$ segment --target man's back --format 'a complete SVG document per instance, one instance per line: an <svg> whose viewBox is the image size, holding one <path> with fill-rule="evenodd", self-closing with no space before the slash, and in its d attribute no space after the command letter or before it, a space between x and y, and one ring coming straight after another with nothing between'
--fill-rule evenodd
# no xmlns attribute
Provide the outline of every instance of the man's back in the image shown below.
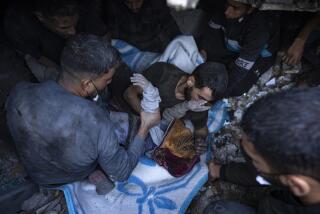
<svg viewBox="0 0 320 214"><path fill-rule="evenodd" d="M124 1L108 1L104 7L105 19L106 23L108 23L108 27L112 34L112 38L121 39L135 46L143 51L162 52L173 38L181 33L178 27L170 13L170 11L166 4L166 0L144 0L142 7L138 13L133 13L124 3Z"/></svg>
<svg viewBox="0 0 320 214"><path fill-rule="evenodd" d="M16 144L17 149L24 164L30 176L37 182L41 184L51 184L64 183L85 178L96 168L99 151L99 139L101 130L99 124L108 124L108 114L98 107L95 103L69 93L54 81L50 81L40 84L20 83L11 93L7 103L7 115L9 128Z"/></svg>

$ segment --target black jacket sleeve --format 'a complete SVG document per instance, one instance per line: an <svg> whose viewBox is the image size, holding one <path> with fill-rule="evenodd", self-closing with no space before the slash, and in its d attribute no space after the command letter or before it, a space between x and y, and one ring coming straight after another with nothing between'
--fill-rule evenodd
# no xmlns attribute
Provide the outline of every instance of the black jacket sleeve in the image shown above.
<svg viewBox="0 0 320 214"><path fill-rule="evenodd" d="M267 47L269 36L267 25L265 21L261 15L258 12L248 17L247 16L247 21L243 38L241 42L241 50L239 55L233 63L231 72L229 72L229 82L230 84L228 90L228 94L232 92L235 87L245 78L249 71L253 73L252 69L260 55L262 50Z"/></svg>
<svg viewBox="0 0 320 214"><path fill-rule="evenodd" d="M256 173L250 165L246 163L230 163L226 165L223 165L221 168L220 175L220 179L229 182L236 184L247 186L261 186L256 182L256 178L257 174Z"/></svg>

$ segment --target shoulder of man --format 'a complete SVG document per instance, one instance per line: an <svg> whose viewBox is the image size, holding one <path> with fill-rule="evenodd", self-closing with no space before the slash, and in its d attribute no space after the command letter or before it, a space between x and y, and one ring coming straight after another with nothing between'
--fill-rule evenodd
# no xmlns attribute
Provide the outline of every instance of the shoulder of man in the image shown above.
<svg viewBox="0 0 320 214"><path fill-rule="evenodd" d="M260 32L263 33L268 30L268 24L266 18L266 16L260 11L254 11L253 13L248 15L245 18L244 16L244 20L246 28L249 28L249 30L254 31L258 33Z"/></svg>
<svg viewBox="0 0 320 214"><path fill-rule="evenodd" d="M156 84L156 86L158 82L159 84L164 81L170 81L170 79L174 79L178 76L179 77L185 75L187 75L186 74L174 65L168 63L162 62L157 62L152 65L146 70L141 73L153 84Z"/></svg>

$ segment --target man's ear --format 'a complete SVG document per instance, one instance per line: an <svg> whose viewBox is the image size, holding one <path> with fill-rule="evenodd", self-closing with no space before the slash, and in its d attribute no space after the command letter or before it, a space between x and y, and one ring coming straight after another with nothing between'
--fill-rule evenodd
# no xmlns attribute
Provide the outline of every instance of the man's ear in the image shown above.
<svg viewBox="0 0 320 214"><path fill-rule="evenodd" d="M188 77L187 82L187 86L190 87L194 87L195 85L195 80L194 75L193 77L192 75Z"/></svg>
<svg viewBox="0 0 320 214"><path fill-rule="evenodd" d="M81 80L81 87L84 92L88 94L85 95L89 95L93 92L92 85L91 87L92 83L91 80L86 79L82 79L84 80Z"/></svg>
<svg viewBox="0 0 320 214"><path fill-rule="evenodd" d="M299 175L281 175L280 177L280 181L289 188L294 195L298 197L300 197L305 196L309 194L311 190L311 187L306 177Z"/></svg>

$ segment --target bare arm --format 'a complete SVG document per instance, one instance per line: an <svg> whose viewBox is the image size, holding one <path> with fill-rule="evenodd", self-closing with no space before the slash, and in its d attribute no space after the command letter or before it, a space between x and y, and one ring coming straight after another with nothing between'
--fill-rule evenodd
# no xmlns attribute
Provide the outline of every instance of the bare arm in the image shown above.
<svg viewBox="0 0 320 214"><path fill-rule="evenodd" d="M163 113L162 116L162 118L168 122L169 122L174 119L179 119L185 116L188 110L186 106L185 102L183 102L178 104L177 104L169 108L166 108Z"/></svg>
<svg viewBox="0 0 320 214"><path fill-rule="evenodd" d="M304 27L300 32L290 47L287 51L283 58L284 62L290 65L293 65L298 64L303 54L304 46L310 34L314 31L316 27L320 25L320 15L318 14L308 21Z"/></svg>
<svg viewBox="0 0 320 214"><path fill-rule="evenodd" d="M41 57L38 59L35 58L29 55L25 55L25 60L29 68L39 82L42 82L48 80L57 79L58 76L60 71L60 68L56 63L49 59L45 57Z"/></svg>
<svg viewBox="0 0 320 214"><path fill-rule="evenodd" d="M206 140L208 133L208 129L205 125L205 127L199 128L198 127L195 131L195 141L196 151L198 155L200 155L204 153L208 150L208 143L207 145Z"/></svg>
<svg viewBox="0 0 320 214"><path fill-rule="evenodd" d="M138 113L142 112L141 103L142 88L138 86L133 86L132 84L124 93L124 97L125 99L134 110Z"/></svg>

